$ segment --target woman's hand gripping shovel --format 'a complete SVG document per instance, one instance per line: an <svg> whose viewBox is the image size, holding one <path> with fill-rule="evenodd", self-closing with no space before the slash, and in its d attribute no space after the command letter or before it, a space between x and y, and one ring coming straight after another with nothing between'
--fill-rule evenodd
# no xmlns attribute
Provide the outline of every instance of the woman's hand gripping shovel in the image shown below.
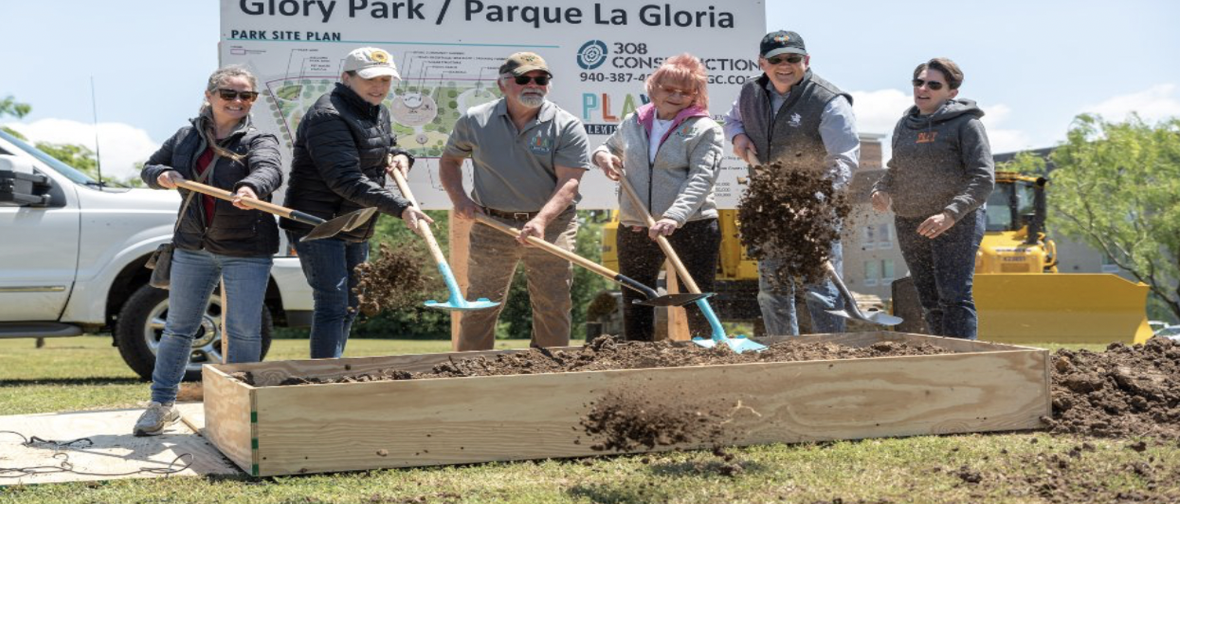
<svg viewBox="0 0 1216 638"><path fill-rule="evenodd" d="M328 220L323 219L300 211L246 197L240 199L244 204L267 213L313 225L315 228L303 237L303 241L331 238L343 232L359 228L369 221L378 212L376 208L365 208ZM173 186L231 201L235 200L236 194L212 186L189 180L175 180Z"/></svg>
<svg viewBox="0 0 1216 638"><path fill-rule="evenodd" d="M712 348L717 344L724 343L736 353L752 350L765 350L767 347L746 337L728 337L724 329L706 298L713 293L709 293L696 301L696 305L709 322L711 326L712 339L693 338L693 342L701 347ZM665 236L657 235L657 242L667 258L675 268L686 288L695 294L701 294L699 287L683 264ZM648 226L653 226L655 222L646 206L641 201L637 194L627 180L622 166L619 170L621 186L637 208L645 215Z"/></svg>

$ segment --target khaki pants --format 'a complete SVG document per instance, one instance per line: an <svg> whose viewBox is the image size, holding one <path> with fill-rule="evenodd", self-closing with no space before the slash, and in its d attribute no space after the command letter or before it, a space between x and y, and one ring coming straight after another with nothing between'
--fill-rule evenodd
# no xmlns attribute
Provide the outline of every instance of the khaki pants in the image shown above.
<svg viewBox="0 0 1216 638"><path fill-rule="evenodd" d="M505 301L517 264L523 260L532 309L532 325L531 346L558 347L569 345L571 322L571 288L573 280L573 265L568 261L537 248L523 246L513 237L483 224L474 224L470 230L467 299L487 298L501 304ZM460 330L457 351L493 350L496 323L503 306L499 305L493 309L461 313ZM577 224L576 213L572 210L558 216L546 227L545 240L567 250L574 251ZM527 222L496 218L496 220L520 229Z"/></svg>

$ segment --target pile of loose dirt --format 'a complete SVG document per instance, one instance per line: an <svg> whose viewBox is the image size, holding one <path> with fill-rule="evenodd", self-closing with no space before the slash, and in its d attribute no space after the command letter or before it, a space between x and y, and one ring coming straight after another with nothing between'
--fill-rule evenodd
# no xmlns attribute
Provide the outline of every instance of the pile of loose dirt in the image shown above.
<svg viewBox="0 0 1216 638"><path fill-rule="evenodd" d="M661 447L674 448L712 446L712 452L719 460L713 471L724 476L737 476L745 470L734 456L724 449L735 441L727 438L724 426L738 408L730 409L714 399L705 399L695 407L675 405L617 392L612 392L591 404L590 411L579 420L583 435L593 441L589 448L594 451L642 452ZM574 443L582 444L581 435Z"/></svg>
<svg viewBox="0 0 1216 638"><path fill-rule="evenodd" d="M432 284L430 261L418 245L408 243L399 245L382 244L375 259L359 265L354 269L358 280L355 289L359 299L360 311L367 316L374 316L384 311L405 309L418 304Z"/></svg>
<svg viewBox="0 0 1216 638"><path fill-rule="evenodd" d="M739 203L739 227L742 240L758 259L776 259L780 265L776 270L777 281L771 282L778 290L783 290L791 279L813 282L821 281L826 275L822 264L829 258L832 244L840 239L840 231L852 208L846 192L836 192L830 179L824 179L822 167L814 165L798 165L779 161L755 169L747 189Z"/></svg>
<svg viewBox="0 0 1216 638"><path fill-rule="evenodd" d="M1053 357L1052 417L1045 420L1052 432L1104 437L1147 436L1176 439L1180 437L1180 342L1157 337L1140 346L1112 344L1103 352L1059 350Z"/></svg>
<svg viewBox="0 0 1216 638"><path fill-rule="evenodd" d="M537 348L515 353L453 359L435 366L430 372L418 373L390 369L378 372L331 379L309 378L268 379L261 384L255 375L247 382L255 385L294 385L317 383L345 383L365 381L473 377L508 375L717 365L739 363L803 361L940 354L951 352L933 345L881 341L865 347L855 347L830 343L780 342L765 350L736 353L723 344L707 349L688 342L663 341L659 342L622 341L605 334L577 350L559 351Z"/></svg>

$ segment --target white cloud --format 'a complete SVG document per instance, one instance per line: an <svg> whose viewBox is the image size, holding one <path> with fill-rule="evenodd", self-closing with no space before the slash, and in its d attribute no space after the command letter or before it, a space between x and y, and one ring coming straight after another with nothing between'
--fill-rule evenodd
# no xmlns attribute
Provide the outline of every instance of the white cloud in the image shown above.
<svg viewBox="0 0 1216 638"><path fill-rule="evenodd" d="M1083 107L1082 112L1095 113L1108 120L1121 121L1133 112L1138 113L1144 120L1153 121L1168 117L1180 115L1180 100L1177 86L1170 84L1160 84L1140 92L1112 97L1100 103Z"/></svg>
<svg viewBox="0 0 1216 638"><path fill-rule="evenodd" d="M986 128L992 153L997 154L1027 150L1033 148L1029 137L1025 132L1014 129Z"/></svg>
<svg viewBox="0 0 1216 638"><path fill-rule="evenodd" d="M95 130L92 124L60 119L43 119L29 122L7 122L5 125L19 132L33 142L44 142L54 144L76 144L94 150L99 141L102 161L102 171L105 175L123 179L138 175L138 170L132 166L136 163L143 163L161 145L152 140L146 131L123 123L99 123Z"/></svg>
<svg viewBox="0 0 1216 638"><path fill-rule="evenodd" d="M1012 112L1011 108L1003 104L997 104L990 106L985 106L981 107L985 114L982 119L986 127L990 125L998 125L1007 120Z"/></svg>
<svg viewBox="0 0 1216 638"><path fill-rule="evenodd" d="M853 108L858 131L862 133L881 134L887 137L884 143L888 142L895 125L903 114L912 104L912 95L895 89L886 89L872 92L862 91L851 92L854 98Z"/></svg>

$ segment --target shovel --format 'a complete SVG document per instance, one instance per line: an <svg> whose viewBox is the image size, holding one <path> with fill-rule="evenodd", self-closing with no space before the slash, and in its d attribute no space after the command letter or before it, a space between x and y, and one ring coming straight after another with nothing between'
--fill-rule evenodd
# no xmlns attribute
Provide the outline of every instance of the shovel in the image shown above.
<svg viewBox="0 0 1216 638"><path fill-rule="evenodd" d="M729 338L709 303L704 297L696 301L696 305L711 325L712 339L696 338L691 340L699 346L711 348L720 343L725 343L736 353L752 350L766 350L766 346L745 337ZM664 254L677 271L682 282L693 294L700 294L700 289L683 264L665 236L659 234L657 241ZM627 180L622 166L620 170L620 184L635 205L645 216L648 226L653 226L655 222L646 207Z"/></svg>
<svg viewBox="0 0 1216 638"><path fill-rule="evenodd" d="M825 260L823 264L826 272L841 293L844 303L844 309L835 308L825 311L830 314L882 326L894 326L903 322L902 318L893 316L881 311L866 312L859 308L853 296L833 266L830 260ZM750 166L758 166L759 162L754 152L748 150L747 161ZM825 305L830 305L829 300L817 293L811 293L818 300Z"/></svg>
<svg viewBox="0 0 1216 638"><path fill-rule="evenodd" d="M683 306L690 305L709 296L705 293L686 293L659 295L654 289L574 253L536 237L529 236L526 241L532 245L590 270L608 279L646 295L646 300L635 300L634 304L654 307ZM478 215L476 221L517 238L521 235L519 230L483 215Z"/></svg>
<svg viewBox="0 0 1216 638"><path fill-rule="evenodd" d="M371 219L378 210L374 207L357 210L329 220L324 219L299 211L254 199L243 198L244 203L253 208L282 217L313 225L315 228L303 237L303 241L331 238L343 232L361 227ZM188 180L174 180L174 186L231 201L236 194L212 186Z"/></svg>
<svg viewBox="0 0 1216 638"><path fill-rule="evenodd" d="M424 239L430 252L436 263L449 293L449 298L446 303L432 300L425 301L424 305L429 308L446 310L469 311L482 310L496 307L500 304L483 297L471 303L465 299L445 258L433 235L430 226L426 221L419 219L417 224L420 234ZM390 173L404 197L412 202L417 202L404 176L398 168L391 168Z"/></svg>

